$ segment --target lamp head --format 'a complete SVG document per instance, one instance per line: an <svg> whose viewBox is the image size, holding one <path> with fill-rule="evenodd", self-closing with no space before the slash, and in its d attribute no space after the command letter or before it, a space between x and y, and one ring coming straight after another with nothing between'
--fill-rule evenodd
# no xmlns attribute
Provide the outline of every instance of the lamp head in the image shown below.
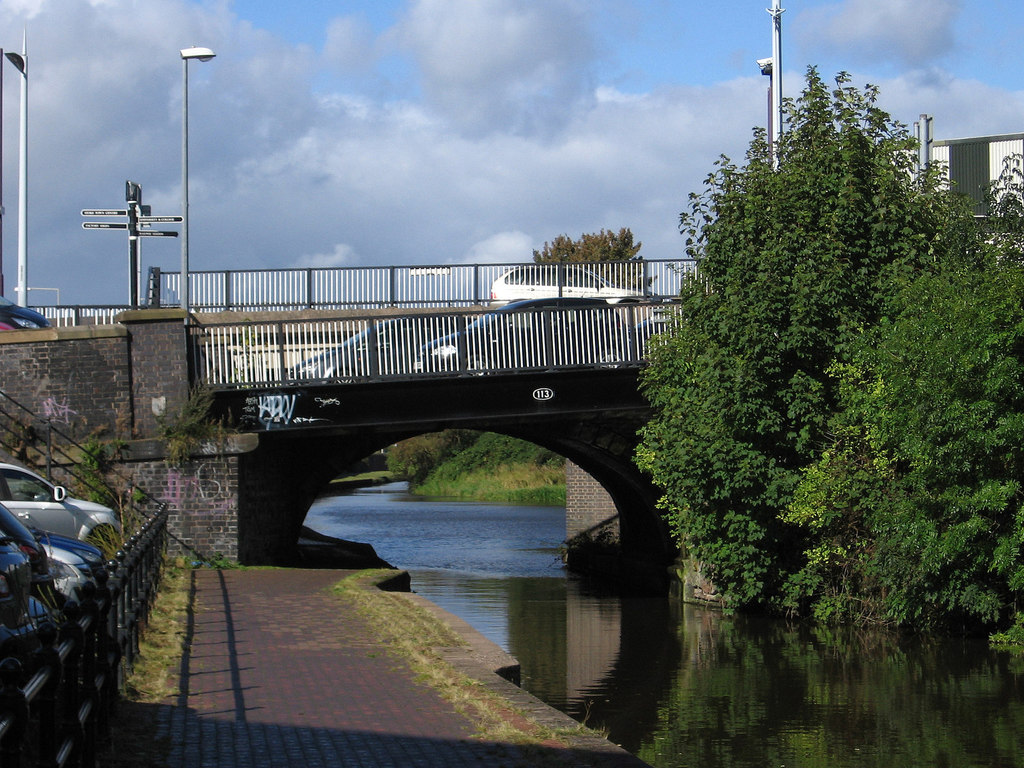
<svg viewBox="0 0 1024 768"><path fill-rule="evenodd" d="M194 59L204 62L211 60L216 54L210 48L204 47L191 47L180 50L180 55L183 60Z"/></svg>
<svg viewBox="0 0 1024 768"><path fill-rule="evenodd" d="M3 55L24 75L26 71L26 63L25 59L21 54L14 52L8 52Z"/></svg>

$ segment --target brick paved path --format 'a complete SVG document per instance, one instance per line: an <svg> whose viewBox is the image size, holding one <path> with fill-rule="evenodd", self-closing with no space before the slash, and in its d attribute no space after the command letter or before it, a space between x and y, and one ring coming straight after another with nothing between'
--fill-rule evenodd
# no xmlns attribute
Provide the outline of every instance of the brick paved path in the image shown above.
<svg viewBox="0 0 1024 768"><path fill-rule="evenodd" d="M193 572L193 611L190 622L190 651L183 661L179 700L165 725L173 746L169 768L332 768L339 766L366 768L410 768L480 766L521 766L530 764L515 747L472 739L472 724L431 689L417 682L404 664L373 643L357 615L325 590L346 575L341 570L200 570ZM562 749L551 753L573 765L591 765Z"/></svg>

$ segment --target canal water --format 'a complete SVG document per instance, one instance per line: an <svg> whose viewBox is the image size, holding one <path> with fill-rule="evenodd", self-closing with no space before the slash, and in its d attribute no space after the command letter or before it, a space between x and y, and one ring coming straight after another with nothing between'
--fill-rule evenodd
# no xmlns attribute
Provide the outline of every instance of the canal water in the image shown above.
<svg viewBox="0 0 1024 768"><path fill-rule="evenodd" d="M557 549L564 538L563 508L512 506L421 499L407 494L402 483L321 498L310 511L305 524L323 534L372 544L384 560L410 571L414 590L464 619L521 661L524 689L595 728L657 768L805 767L814 768L937 766L962 767L1024 766L1024 658L990 650L982 640L898 640L872 632L832 630L751 617L735 617L659 598L626 597L605 591L562 571Z"/></svg>

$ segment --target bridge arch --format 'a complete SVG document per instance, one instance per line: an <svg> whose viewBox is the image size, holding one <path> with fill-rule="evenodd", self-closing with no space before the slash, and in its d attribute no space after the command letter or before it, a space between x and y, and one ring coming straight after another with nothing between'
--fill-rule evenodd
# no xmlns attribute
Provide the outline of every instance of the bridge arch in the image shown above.
<svg viewBox="0 0 1024 768"><path fill-rule="evenodd" d="M635 371L620 371L618 375L580 378L562 374L555 383L550 376L486 377L482 379L449 381L435 393L426 382L383 384L372 386L373 398L365 398L356 384L292 393L293 414L306 414L296 422L260 431L260 448L248 457L239 508L239 558L244 562L279 562L291 557L307 510L329 482L354 463L402 439L449 428L497 432L532 442L568 458L594 478L608 493L618 514L621 551L614 562L602 561L600 569L654 591L664 589L675 550L668 528L656 508L657 490L632 462L638 431L647 417L646 405L636 393ZM346 418L307 415L306 405L345 399L353 409ZM556 390L558 405L534 400L531 394L541 383ZM219 393L223 408L231 412L231 396ZM601 408L586 404L588 397L601 401ZM270 498L276 511L263 509ZM267 397L288 396L273 391ZM269 536L268 524L278 529ZM446 391L441 403L438 392Z"/></svg>

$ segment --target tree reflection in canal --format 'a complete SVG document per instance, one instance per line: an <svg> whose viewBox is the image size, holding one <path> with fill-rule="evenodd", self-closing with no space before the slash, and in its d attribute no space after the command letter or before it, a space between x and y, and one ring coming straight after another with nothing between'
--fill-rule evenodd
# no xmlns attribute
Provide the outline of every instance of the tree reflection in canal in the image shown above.
<svg viewBox="0 0 1024 768"><path fill-rule="evenodd" d="M840 768L847 766L1021 766L1024 758L1020 737L1024 723L1024 695L1021 660L990 651L983 642L898 641L879 634L790 626L778 621L728 617L687 606L678 625L681 652L668 695L658 702L658 725L630 748L654 766L796 766Z"/></svg>
<svg viewBox="0 0 1024 768"><path fill-rule="evenodd" d="M553 551L564 534L561 509L448 502L414 502L394 491L323 499L311 510L308 525L326 534L370 542L386 560L411 570L414 589L464 619L521 660L525 688L552 705L597 728L657 768L767 766L818 768L933 766L1024 766L1024 661L989 649L982 641L898 641L880 634L837 631L756 618L737 617L657 598L622 597L602 592L553 568Z"/></svg>

